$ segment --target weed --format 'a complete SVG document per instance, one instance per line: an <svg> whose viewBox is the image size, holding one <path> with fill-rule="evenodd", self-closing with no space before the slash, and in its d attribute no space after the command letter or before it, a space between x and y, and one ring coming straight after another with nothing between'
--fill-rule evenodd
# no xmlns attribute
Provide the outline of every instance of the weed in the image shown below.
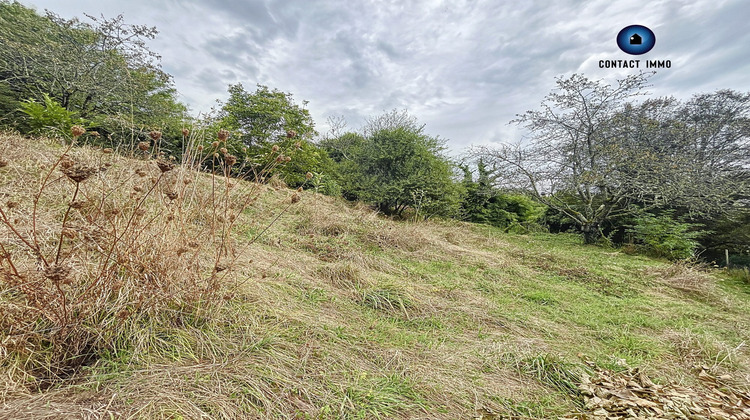
<svg viewBox="0 0 750 420"><path fill-rule="evenodd" d="M229 284L227 275L242 253L235 245L231 235L239 215L252 204L262 190L257 184L244 184L241 189L229 176L235 171L242 174L244 167L233 168L237 160L226 153L218 158L215 150L199 151L194 147L188 147L181 165L159 152L160 131L150 132L153 145L147 142L140 146L146 160L118 167L118 159L110 153L76 148L76 140L85 130L75 125L72 130L74 141L49 163L43 163L39 184L21 191L17 200L10 200L0 207L0 227L4 238L0 245L0 327L4 333L2 352L5 363L13 363L39 387L46 387L72 376L82 367L89 365L124 342L133 328L142 323L184 324L186 318L202 318L223 301L231 299L238 284ZM187 168L203 167L209 160L213 169L207 178ZM273 222L290 206L289 202L277 215ZM268 172L274 167L273 162L260 172ZM51 207L52 202L65 204Z"/></svg>

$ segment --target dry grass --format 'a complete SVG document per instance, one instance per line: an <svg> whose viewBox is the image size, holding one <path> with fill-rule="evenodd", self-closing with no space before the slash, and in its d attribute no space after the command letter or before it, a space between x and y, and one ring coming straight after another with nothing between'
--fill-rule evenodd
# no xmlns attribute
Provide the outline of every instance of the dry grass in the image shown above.
<svg viewBox="0 0 750 420"><path fill-rule="evenodd" d="M1 239L0 248L0 277L3 283L0 326L4 332L0 354L26 386L45 388L74 376L83 367L96 361L104 351L113 351L130 333L128 325L153 322L180 323L184 317L205 317L220 302L231 298L234 287L227 274L241 254L232 235L236 220L257 198L262 189L256 184L244 183L240 186L227 176L232 169L232 156L225 154L219 163L214 152L186 154L181 166L144 142L141 146L142 160L128 160L98 149L68 147L55 151L49 147L32 147L34 141L3 134L1 154L10 157L3 177L13 176L16 187L3 193L5 201L0 208ZM215 169L209 176L189 169L211 161ZM38 149L49 153L18 153ZM157 141L161 133L152 132L152 138Z"/></svg>
<svg viewBox="0 0 750 420"><path fill-rule="evenodd" d="M126 317L111 334L102 336L99 357L79 367L76 374L42 391L26 384L35 375L6 351L0 355L1 379L6 386L0 398L0 417L51 417L192 418L408 418L412 419L499 418L553 418L582 412L569 388L580 365L577 354L584 353L598 364L614 370L621 359L665 378L689 378L692 364L717 364L717 369L736 369L739 382L750 364L743 341L748 339L747 299L716 286L715 278L707 276L706 296L663 285L685 273L658 262L582 246L566 235L507 235L482 227L453 222L399 223L380 218L366 206L307 192L298 193L302 200L284 212L293 191L186 170L201 159L196 157L162 176L151 154L132 160L85 148L70 150L72 158L98 165L112 162L106 172L96 174L84 192L101 203L101 192L123 183L128 194L106 196L101 217L106 221L109 200L128 204L133 186L149 187L153 175L159 182L142 207L153 221L137 239L145 242L142 259L152 268L176 270L171 285L200 284L216 272L221 276L215 305L174 305L167 310ZM9 135L0 145L10 164L0 170L5 192L15 200L37 187L45 172L38 163L51 160L61 150L38 142L27 155L28 140ZM64 178L40 198L38 234L52 253L72 189ZM68 237L62 249L85 256L69 260L76 276L84 277L86 266L101 256L96 247L75 248L76 241ZM201 239L200 248L178 257L179 244L192 237ZM122 294L133 297L146 276L140 272ZM169 287L158 296L178 295L184 291ZM86 226L78 221L78 213L71 211L71 226ZM0 294L5 311L11 294ZM171 186L179 195L174 201L167 196ZM217 262L228 267L218 272ZM143 178L134 171L147 170ZM33 254L21 257L33 262Z"/></svg>
<svg viewBox="0 0 750 420"><path fill-rule="evenodd" d="M654 273L658 275L669 286L682 291L706 296L711 294L715 289L715 285L712 277L707 273L707 269L685 261L679 261L670 265L653 269Z"/></svg>

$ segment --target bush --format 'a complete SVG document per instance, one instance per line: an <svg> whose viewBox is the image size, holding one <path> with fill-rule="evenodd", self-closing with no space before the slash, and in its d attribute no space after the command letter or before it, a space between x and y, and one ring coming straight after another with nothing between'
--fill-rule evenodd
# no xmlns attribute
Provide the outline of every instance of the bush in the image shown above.
<svg viewBox="0 0 750 420"><path fill-rule="evenodd" d="M77 125L84 125L85 121L78 117L76 113L67 110L49 96L49 95L43 94L44 103L40 104L33 100L25 101L21 103L21 110L27 117L28 132L35 134L56 137L68 135L72 126Z"/></svg>
<svg viewBox="0 0 750 420"><path fill-rule="evenodd" d="M679 221L674 219L672 212L667 212L658 216L644 214L635 218L633 225L626 230L632 234L640 250L645 253L653 256L673 260L693 258L699 243L695 239L701 236L703 232L693 230L699 225Z"/></svg>
<svg viewBox="0 0 750 420"><path fill-rule="evenodd" d="M457 213L460 203L460 186L453 181L453 164L443 155L444 143L441 139L427 135L414 118L404 113L393 111L370 121L364 130L364 136L348 133L324 143L331 151L334 159L338 159L344 196L349 199L358 199L376 206L378 210L387 215L403 216L407 209L414 212L415 218L424 219L435 216L450 216Z"/></svg>

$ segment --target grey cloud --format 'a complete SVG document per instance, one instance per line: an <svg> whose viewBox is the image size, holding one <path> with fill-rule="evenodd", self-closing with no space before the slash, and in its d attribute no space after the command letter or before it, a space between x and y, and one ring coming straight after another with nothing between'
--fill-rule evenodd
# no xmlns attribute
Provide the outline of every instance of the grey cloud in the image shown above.
<svg viewBox="0 0 750 420"><path fill-rule="evenodd" d="M525 131L507 123L517 114L536 107L555 85L554 77L583 71L590 78L611 80L630 71L597 68L599 58L628 58L613 43L617 30L631 23L645 24L657 32L657 48L641 59L670 59L677 65L659 72L653 79L653 94L683 96L720 87L750 91L750 81L746 76L750 63L750 36L745 28L750 4L741 0L726 1L710 0L669 0L648 4L604 1L516 2L457 0L451 2L362 0L348 2L329 0L189 0L156 2L141 0L119 3L115 0L67 0L23 0L71 16L84 12L111 16L123 11L127 22L157 25L161 33L153 46L163 57L164 68L175 76L176 87L198 111L211 105L215 98L226 97L226 84L241 81L249 87L259 82L294 94L297 101L307 100L320 132L326 132L326 116L344 115L354 129L367 118L394 108L406 108L421 120L429 133L450 139L449 147L457 152L470 144L520 140Z"/></svg>

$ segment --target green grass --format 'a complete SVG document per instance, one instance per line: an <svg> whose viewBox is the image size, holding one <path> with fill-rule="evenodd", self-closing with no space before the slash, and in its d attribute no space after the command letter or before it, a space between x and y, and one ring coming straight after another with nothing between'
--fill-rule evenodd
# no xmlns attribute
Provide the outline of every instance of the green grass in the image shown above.
<svg viewBox="0 0 750 420"><path fill-rule="evenodd" d="M615 371L637 366L657 381L696 385L693 366L705 365L750 386L750 286L739 273L701 273L640 256L625 255L616 250L584 245L578 236L566 234L511 235L494 228L451 221L431 221L419 224L383 220L366 208L308 192L257 241L251 243L289 192L269 189L240 217L234 239L246 254L230 271L241 285L223 305L195 318L176 314L168 319L144 319L126 326L129 334L74 378L36 395L25 388L18 361L0 355L1 373L9 385L0 398L7 408L24 407L40 417L54 409L73 416L82 412L138 418L441 418L472 418L483 412L530 418L552 418L581 410L581 399L574 387L587 362Z"/></svg>

